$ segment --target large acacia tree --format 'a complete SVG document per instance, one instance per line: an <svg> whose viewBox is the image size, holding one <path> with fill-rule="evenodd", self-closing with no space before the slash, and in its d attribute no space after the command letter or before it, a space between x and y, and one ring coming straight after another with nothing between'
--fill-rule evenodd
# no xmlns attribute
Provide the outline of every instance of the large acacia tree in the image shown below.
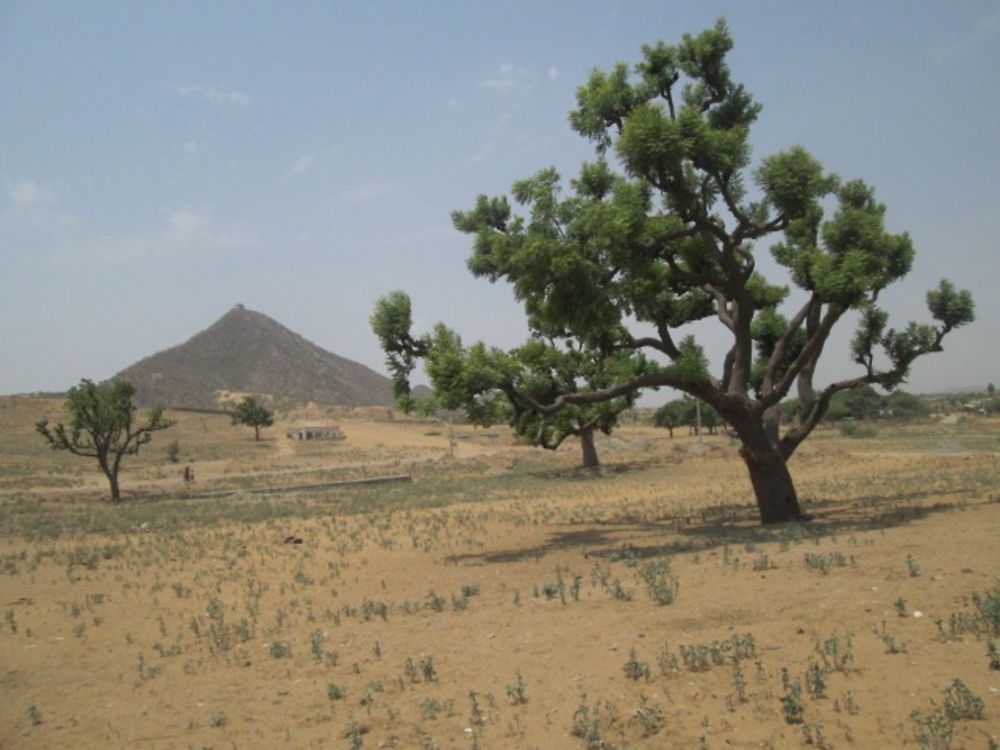
<svg viewBox="0 0 1000 750"><path fill-rule="evenodd" d="M36 430L54 450L65 450L75 455L95 458L110 484L111 500L116 503L121 499L118 474L124 456L137 454L141 446L151 441L154 432L171 427L175 422L165 417L165 407L157 404L150 409L145 422L136 423L136 407L132 400L136 389L131 383L119 380L98 384L84 378L78 385L70 389L64 406L69 416L68 426L60 423L50 428L47 418L36 423Z"/></svg>
<svg viewBox="0 0 1000 750"><path fill-rule="evenodd" d="M595 143L599 159L584 166L564 196L556 171L549 169L515 185L514 196L526 215L515 215L507 198L480 196L472 210L454 213L455 226L475 237L469 268L477 276L510 282L533 324L545 330L557 330L611 356L624 352L655 352L661 363L604 387L531 403L539 414L553 414L571 406L605 401L646 388L668 386L710 403L737 433L764 524L803 517L787 462L824 415L834 394L868 384L891 389L903 381L916 357L941 350L942 340L951 330L974 320L972 296L945 281L926 295L933 322L889 329L887 313L877 305L882 290L908 273L915 253L909 235L885 231L885 209L867 184L830 175L805 149L797 146L769 156L751 167L750 130L761 108L746 89L732 79L725 57L733 43L723 19L713 27L674 46L661 42L643 47L641 60L631 69L622 63L607 71L595 70L577 93L577 106L570 115L572 128ZM860 321L850 349L859 370L855 377L818 385L817 366L834 326L851 313ZM715 318L730 339L723 363L713 373L700 346L684 328L704 318ZM789 287L769 283L757 268L756 255L764 242L799 292L789 306ZM778 406L791 393L798 401L790 422L780 424ZM624 173L614 172L607 154L614 153Z"/></svg>

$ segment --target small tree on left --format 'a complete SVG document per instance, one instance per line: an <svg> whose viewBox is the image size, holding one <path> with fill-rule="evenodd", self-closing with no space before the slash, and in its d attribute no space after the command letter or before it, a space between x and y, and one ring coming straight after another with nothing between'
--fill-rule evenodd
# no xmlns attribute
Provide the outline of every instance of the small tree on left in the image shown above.
<svg viewBox="0 0 1000 750"><path fill-rule="evenodd" d="M242 424L255 428L255 440L259 441L260 429L273 426L273 413L267 409L252 396L246 396L237 406L232 415L232 425Z"/></svg>
<svg viewBox="0 0 1000 750"><path fill-rule="evenodd" d="M69 420L68 426L60 423L50 429L47 418L36 423L36 430L54 450L66 450L76 455L96 458L110 485L112 502L121 501L118 477L120 466L124 456L137 454L140 447L151 441L153 432L169 428L174 422L166 418L164 405L155 405L149 411L145 423L135 424L136 407L132 400L135 393L135 386L125 381L117 380L99 384L83 378L78 385L70 389L65 405Z"/></svg>

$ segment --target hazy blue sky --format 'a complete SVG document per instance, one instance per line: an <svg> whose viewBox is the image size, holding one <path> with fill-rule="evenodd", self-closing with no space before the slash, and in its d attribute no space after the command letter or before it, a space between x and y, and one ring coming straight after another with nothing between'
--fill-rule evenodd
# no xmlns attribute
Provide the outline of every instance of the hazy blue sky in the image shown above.
<svg viewBox="0 0 1000 750"><path fill-rule="evenodd" d="M701 30L725 14L736 41L730 67L765 107L753 135L755 159L798 143L812 151L833 172L870 181L887 207L889 229L912 233L918 253L913 273L883 297L897 324L926 317L924 293L944 275L975 293L978 321L948 338L945 353L917 362L908 388L919 391L1000 381L1000 10L995 0L984 2L497 2L169 2L0 2L0 393L63 389L83 378L103 379L140 358L186 340L239 302L268 315L327 349L385 371L367 320L376 297L397 287L410 291L421 326L445 319L465 337L512 347L524 337L523 319L507 287L472 278L464 268L470 241L450 228L450 210L470 207L478 193L506 193L513 181L553 164L570 177L593 151L566 123L576 88L593 68L637 60L641 44ZM852 373L845 347L853 321L826 354L828 377ZM715 355L722 341L706 328L706 347Z"/></svg>

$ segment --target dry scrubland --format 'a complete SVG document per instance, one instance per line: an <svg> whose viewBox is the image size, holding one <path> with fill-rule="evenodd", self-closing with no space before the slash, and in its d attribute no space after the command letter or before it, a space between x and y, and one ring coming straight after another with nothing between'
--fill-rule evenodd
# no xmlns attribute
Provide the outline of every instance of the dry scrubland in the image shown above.
<svg viewBox="0 0 1000 750"><path fill-rule="evenodd" d="M45 450L31 425L43 413L59 416L59 400L0 399L0 609L0 747L226 748L231 747L453 748L996 747L1000 722L1000 642L998 421L886 428L864 440L821 429L792 464L813 522L766 529L758 527L744 470L731 439L709 436L700 452L693 439L630 426L598 445L605 467L598 476L580 473L576 445L554 454L511 444L504 431L460 431L456 458L447 459L444 427L378 422L361 413L337 415L348 439L339 443L291 443L278 425L258 444L223 416L184 413L123 469L123 491L136 497L114 508L100 499L107 486L90 462ZM412 472L413 483L257 495L252 489ZM190 460L198 471L197 491L237 489L229 496L183 497L179 470ZM180 442L182 464L167 464L163 450L174 438Z"/></svg>

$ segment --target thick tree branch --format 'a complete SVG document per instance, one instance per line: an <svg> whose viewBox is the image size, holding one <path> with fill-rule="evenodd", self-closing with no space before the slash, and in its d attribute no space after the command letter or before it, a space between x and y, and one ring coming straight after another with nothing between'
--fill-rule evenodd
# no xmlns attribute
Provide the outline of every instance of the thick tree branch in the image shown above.
<svg viewBox="0 0 1000 750"><path fill-rule="evenodd" d="M788 323L784 332L778 340L767 363L765 375L762 385L761 392L766 395L773 389L774 381L778 368L785 357L788 347L801 327L807 316L820 303L817 295L813 294L811 298L804 304Z"/></svg>
<svg viewBox="0 0 1000 750"><path fill-rule="evenodd" d="M846 308L831 304L815 331L811 332L805 346L774 386L771 392L763 394L761 400L761 406L766 409L778 403L787 393L795 379L807 365L815 366L824 345L834 325L846 311Z"/></svg>

